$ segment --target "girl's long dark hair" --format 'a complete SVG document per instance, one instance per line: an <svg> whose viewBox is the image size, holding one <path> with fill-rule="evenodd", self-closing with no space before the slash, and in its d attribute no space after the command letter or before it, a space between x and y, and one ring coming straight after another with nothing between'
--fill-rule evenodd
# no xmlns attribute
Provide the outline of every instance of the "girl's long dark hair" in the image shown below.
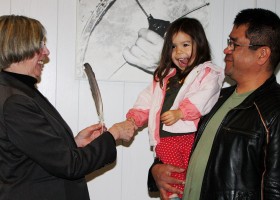
<svg viewBox="0 0 280 200"><path fill-rule="evenodd" d="M203 27L200 22L196 19L192 18L180 18L173 22L168 29L166 34L159 64L158 68L155 71L153 76L155 81L160 82L161 88L163 85L163 80L168 74L171 68L178 68L172 61L172 45L173 47L172 40L173 36L179 32L183 32L189 35L193 40L196 45L196 50L195 54L196 56L192 64L185 69L181 74L181 78L185 78L195 66L205 62L211 60L211 53L208 41L205 34Z"/></svg>

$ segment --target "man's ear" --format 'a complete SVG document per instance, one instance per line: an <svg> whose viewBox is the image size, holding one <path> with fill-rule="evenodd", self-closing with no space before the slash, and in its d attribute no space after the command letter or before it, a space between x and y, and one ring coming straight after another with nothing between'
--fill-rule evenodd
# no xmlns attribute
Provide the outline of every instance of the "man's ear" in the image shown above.
<svg viewBox="0 0 280 200"><path fill-rule="evenodd" d="M258 52L258 62L260 65L264 65L267 61L268 63L271 55L271 49L269 47L265 46L262 47L257 50Z"/></svg>

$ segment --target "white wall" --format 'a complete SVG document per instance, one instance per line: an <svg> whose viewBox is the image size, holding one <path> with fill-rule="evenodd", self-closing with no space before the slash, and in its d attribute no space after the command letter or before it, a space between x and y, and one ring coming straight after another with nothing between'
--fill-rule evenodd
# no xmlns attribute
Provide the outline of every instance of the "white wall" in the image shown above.
<svg viewBox="0 0 280 200"><path fill-rule="evenodd" d="M40 20L47 30L48 34L48 40L47 45L50 50L50 61L45 67L42 82L39 86L39 88L57 108L76 134L79 130L90 124L98 121L87 81L75 79L75 51L76 29L76 12L77 0L0 0L0 15L9 14L18 14L30 16ZM128 144L125 143L118 145L118 157L116 163L87 176L90 193L92 199L99 200L109 199L120 200L136 200L151 199L148 194L146 185L148 169L153 160L153 156L148 143L147 128L136 135L134 141ZM280 16L280 0L209 0L210 4L210 23L207 33L212 49L214 61L219 65L223 66L223 50L226 45L226 40L231 29L234 17L240 9L252 7L260 7L269 9L276 12ZM142 83L136 82L121 82L99 81L101 91L103 98L105 117L107 126L109 127L116 122L122 121L126 112L133 104L136 99L138 93L147 85L147 81Z"/></svg>

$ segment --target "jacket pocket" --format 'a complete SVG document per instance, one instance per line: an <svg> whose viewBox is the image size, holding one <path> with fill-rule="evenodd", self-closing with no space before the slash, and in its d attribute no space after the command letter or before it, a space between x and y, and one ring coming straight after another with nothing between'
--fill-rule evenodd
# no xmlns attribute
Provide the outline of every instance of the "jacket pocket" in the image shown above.
<svg viewBox="0 0 280 200"><path fill-rule="evenodd" d="M233 128L227 127L223 127L223 130L225 134L233 134L242 136L247 137L249 138L247 139L258 139L260 137L259 133L255 132L257 131L248 130Z"/></svg>

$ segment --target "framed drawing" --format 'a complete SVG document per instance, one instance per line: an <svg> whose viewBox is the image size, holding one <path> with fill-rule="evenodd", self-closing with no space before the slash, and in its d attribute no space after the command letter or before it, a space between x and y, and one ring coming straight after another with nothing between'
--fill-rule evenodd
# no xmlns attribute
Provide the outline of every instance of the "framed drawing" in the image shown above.
<svg viewBox="0 0 280 200"><path fill-rule="evenodd" d="M153 66L147 70L131 63L127 62L123 55L123 50L134 45L138 37L138 31L143 28L148 28L160 34L165 31L169 23L181 17L187 16L197 18L201 22L206 30L208 26L209 1L205 0L116 0L78 0L77 11L77 41L76 64L76 78L86 78L83 69L83 64L87 62L92 66L98 80L121 81L146 82L151 80L153 71L156 66ZM154 26L161 26L153 28Z"/></svg>

